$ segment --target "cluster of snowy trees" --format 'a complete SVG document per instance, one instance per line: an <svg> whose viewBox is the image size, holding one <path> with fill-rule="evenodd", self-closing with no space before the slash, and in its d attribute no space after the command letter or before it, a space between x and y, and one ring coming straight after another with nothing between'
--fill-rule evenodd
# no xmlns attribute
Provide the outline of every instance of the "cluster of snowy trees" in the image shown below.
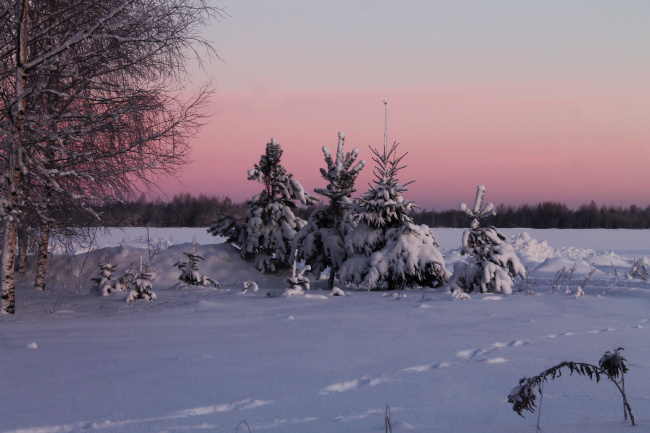
<svg viewBox="0 0 650 433"><path fill-rule="evenodd" d="M133 192L136 185L146 189L159 175L170 174L187 161L189 139L203 122L202 108L211 93L211 86L202 87L193 98L181 98L186 63L193 56L198 59L215 56L212 46L200 36L200 29L221 12L204 0L0 0L0 201L2 260L0 268L0 299L2 312L14 313L14 275L17 249L23 262L29 239L35 240L37 247L36 289L43 290L50 234L69 226L65 216L85 212L96 218L92 204L119 200Z"/></svg>
<svg viewBox="0 0 650 433"><path fill-rule="evenodd" d="M463 253L468 255L468 260L455 265L453 277L448 271L436 240L428 226L415 224L410 215L416 203L403 197L409 183L401 184L396 174L403 168L402 160L406 154L398 155L398 143L388 147L385 138L383 151L372 149L375 164L374 179L369 190L356 199L352 199L355 180L367 162L358 159L359 149L345 152L345 134L340 132L335 156L326 146L322 148L326 167L319 169L326 186L314 190L327 203L314 209L307 221L294 216L295 200L305 205L314 203L317 198L305 192L300 183L280 164L281 147L274 138L267 145L265 154L248 174L249 180L256 180L264 185L264 190L250 199L247 215L239 220L225 213L208 231L214 235L225 236L240 249L242 257L252 261L262 273L294 265L292 286L298 286L295 274L295 261L303 260L306 268L318 280L322 272L329 268L328 289L333 291L335 280L367 289L398 290L416 287L440 287L445 285L457 295L474 291L511 293L516 275L526 279L526 271L501 233L494 227L479 227L479 220L494 213L491 202L483 207L484 186L479 186L475 206L471 211L463 203L461 207L471 219L470 229L463 236Z"/></svg>
<svg viewBox="0 0 650 433"><path fill-rule="evenodd" d="M98 292L103 296L108 296L113 293L128 292L125 302L131 302L139 299L152 301L156 300L156 295L153 291L153 283L155 279L155 274L151 269L151 263L145 265L141 256L139 267L134 267L133 263L125 270L123 275L118 278L114 278L113 273L117 270L117 265L110 264L108 254L103 261L98 264L99 272L97 277L92 279Z"/></svg>

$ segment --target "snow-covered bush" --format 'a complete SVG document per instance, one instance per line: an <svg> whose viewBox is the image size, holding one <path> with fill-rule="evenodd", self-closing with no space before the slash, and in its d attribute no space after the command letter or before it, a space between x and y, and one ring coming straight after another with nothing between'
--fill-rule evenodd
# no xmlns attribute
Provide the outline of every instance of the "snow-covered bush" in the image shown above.
<svg viewBox="0 0 650 433"><path fill-rule="evenodd" d="M156 300L156 295L153 291L153 281L155 277L153 273L143 269L142 259L141 257L139 272L134 276L133 287L127 295L126 302L130 302L139 299L154 301Z"/></svg>
<svg viewBox="0 0 650 433"><path fill-rule="evenodd" d="M634 259L629 272L628 273L628 279L639 279L643 281L647 281L650 275L648 269L650 266L650 262L646 256L642 259Z"/></svg>
<svg viewBox="0 0 650 433"><path fill-rule="evenodd" d="M464 202L459 207L472 219L469 230L463 232L462 245L462 253L470 256L467 262L459 262L454 265L453 274L448 284L451 292L462 291L468 293L478 289L481 293L491 292L508 294L512 293L515 276L527 279L527 272L511 245L506 240L506 236L493 226L480 227L479 220L494 214L494 207L492 203L483 204L485 189L484 185L478 185L474 207L470 210Z"/></svg>
<svg viewBox="0 0 650 433"><path fill-rule="evenodd" d="M352 230L356 225L350 216L351 195L355 192L354 183L359 173L365 164L364 159L355 164L359 152L356 148L345 155L344 148L345 136L343 132L339 132L339 139L335 161L326 145L322 149L327 167L320 169L321 175L328 183L325 188L315 188L315 192L329 199L328 205L318 208L312 212L306 225L298 231L293 241L293 246L297 253L297 260L304 260L318 280L323 270L330 266L330 277L328 281L328 289L332 290L335 276L347 256L343 240L346 234Z"/></svg>
<svg viewBox="0 0 650 433"><path fill-rule="evenodd" d="M249 289L255 292L256 292L259 290L259 286L258 285L255 281L244 281L243 286L243 293L247 293Z"/></svg>
<svg viewBox="0 0 650 433"><path fill-rule="evenodd" d="M126 286L122 280L123 279L113 279L113 274L118 266L109 263L107 254L103 263L98 263L99 273L99 278L92 278L98 291L103 296L107 296L112 293L118 291L126 292Z"/></svg>
<svg viewBox="0 0 650 433"><path fill-rule="evenodd" d="M192 249L188 252L184 252L182 253L188 257L187 261L178 260L174 265L176 267L181 271L181 275L179 276L179 280L184 283L190 285L196 285L205 286L212 285L213 287L220 288L219 283L215 280L206 276L202 276L199 271L198 264L199 260L204 260L204 257L196 253L196 239L194 236L193 240Z"/></svg>
<svg viewBox="0 0 650 433"><path fill-rule="evenodd" d="M403 198L402 194L411 182L401 185L396 177L399 170L404 167L399 165L405 155L397 156L397 142L388 150L384 142L384 150L381 154L376 149L372 149L376 166L374 171L375 179L370 189L354 202L353 210L357 227L345 236L344 244L349 256L339 270L339 280L373 289L400 290L407 287L425 286L436 287L443 285L448 279L443 258L438 249L439 245L427 226L414 224L408 214L415 206L414 202Z"/></svg>
<svg viewBox="0 0 650 433"><path fill-rule="evenodd" d="M228 242L233 242L239 247L243 258L252 261L257 269L262 272L274 272L277 266L288 267L290 260L291 242L297 231L307 223L294 215L293 210L296 206L293 200L299 200L303 205L315 204L316 198L305 192L302 186L280 163L282 148L273 138L266 147L266 153L261 156L260 162L248 171L248 179L257 181L264 184L264 190L253 197L248 203L249 207L245 219L238 220L228 215L222 216L208 231L214 235L226 236Z"/></svg>

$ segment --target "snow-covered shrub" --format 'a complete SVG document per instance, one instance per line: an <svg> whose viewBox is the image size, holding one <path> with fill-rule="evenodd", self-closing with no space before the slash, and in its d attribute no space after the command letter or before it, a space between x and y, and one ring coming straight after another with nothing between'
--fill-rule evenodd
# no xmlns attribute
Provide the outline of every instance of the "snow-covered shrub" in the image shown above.
<svg viewBox="0 0 650 433"><path fill-rule="evenodd" d="M218 282L215 280L206 276L202 276L199 271L198 264L199 260L204 260L204 257L196 253L196 239L194 236L193 240L192 249L188 252L184 252L182 253L188 257L187 261L178 260L174 265L176 267L181 271L181 275L179 276L179 280L184 283L190 285L195 285L206 286L211 285L216 288L220 287Z"/></svg>
<svg viewBox="0 0 650 433"><path fill-rule="evenodd" d="M348 257L339 270L339 280L374 289L399 290L404 288L421 286L438 287L447 282L449 276L445 268L444 260L438 249L439 245L427 226L414 224L408 214L415 206L413 201L404 199L402 195L410 181L402 186L396 176L399 170L404 167L399 165L405 155L397 156L397 142L388 150L385 142L382 155L376 149L372 149L376 166L374 173L375 179L370 189L354 202L353 210L357 227L345 236L344 241Z"/></svg>
<svg viewBox="0 0 650 433"><path fill-rule="evenodd" d="M127 295L126 302L130 302L139 299L154 301L156 300L156 295L153 291L153 281L155 277L153 273L143 269L142 259L141 257L139 272L134 276L133 287Z"/></svg>
<svg viewBox="0 0 650 433"><path fill-rule="evenodd" d="M298 231L293 241L293 247L297 252L297 260L305 260L317 280L323 270L330 266L330 277L328 281L328 289L332 290L335 276L347 256L343 240L346 234L350 232L356 225L350 216L351 195L355 192L354 183L366 161L362 160L355 164L359 150L355 148L345 155L344 146L345 136L344 132L339 132L339 138L336 159L333 159L329 149L325 145L322 149L327 167L319 169L322 176L328 183L325 188L315 188L315 192L326 197L329 201L328 205L318 208L312 212L306 225Z"/></svg>
<svg viewBox="0 0 650 433"><path fill-rule="evenodd" d="M262 272L274 272L277 266L288 267L290 262L291 242L297 231L307 223L294 215L293 210L296 206L293 200L299 200L303 205L315 204L316 198L305 192L302 186L280 163L282 148L273 138L266 147L266 153L261 156L260 162L248 171L248 179L257 181L264 184L264 190L249 201L246 217L242 221L227 215L223 216L207 231L214 235L226 236L228 241L237 245L243 258L252 261L257 269Z"/></svg>
<svg viewBox="0 0 650 433"><path fill-rule="evenodd" d="M119 280L113 279L113 274L118 266L109 263L107 254L103 263L98 263L99 273L99 278L92 278L98 291L103 296L107 296L112 293L118 291L126 291L125 285Z"/></svg>
<svg viewBox="0 0 650 433"><path fill-rule="evenodd" d="M516 253L503 234L493 226L480 227L479 220L494 214L494 206L490 203L483 204L485 189L484 185L478 185L474 207L470 210L464 202L459 207L472 219L469 230L463 232L462 245L463 254L470 255L467 262L459 262L454 265L453 274L448 286L452 293L456 291L463 291L467 293L477 290L483 293L490 292L494 293L501 292L508 294L512 293L515 276L527 279L527 272L524 265L520 261Z"/></svg>
<svg viewBox="0 0 650 433"><path fill-rule="evenodd" d="M628 279L639 279L643 281L647 281L650 275L648 269L650 266L650 262L646 256L642 259L634 259L629 272L628 273Z"/></svg>
<svg viewBox="0 0 650 433"><path fill-rule="evenodd" d="M304 292L310 289L310 281L308 277L304 275L306 272L310 271L310 267L311 266L307 265L297 272L294 266L293 272L291 276L286 279L290 286L290 289L299 291Z"/></svg>
<svg viewBox="0 0 650 433"><path fill-rule="evenodd" d="M243 284L243 293L247 293L249 289L255 292L257 292L259 289L258 284L254 281L245 281Z"/></svg>
<svg viewBox="0 0 650 433"><path fill-rule="evenodd" d="M577 375L586 376L598 383L603 375L617 387L623 399L624 419L627 420L629 415L631 423L635 426L635 421L628 402L624 384L624 375L628 370L625 364L626 359L620 355L623 348L618 348L613 352L607 351L601 358L598 366L586 363L574 362L563 362L545 370L536 376L528 378L524 377L519 381L519 385L513 388L508 397L508 402L513 404L513 410L523 417L522 411L534 413L538 398L541 402L542 394L541 389L543 385L549 378L553 380L562 376L562 369L569 370L570 375Z"/></svg>

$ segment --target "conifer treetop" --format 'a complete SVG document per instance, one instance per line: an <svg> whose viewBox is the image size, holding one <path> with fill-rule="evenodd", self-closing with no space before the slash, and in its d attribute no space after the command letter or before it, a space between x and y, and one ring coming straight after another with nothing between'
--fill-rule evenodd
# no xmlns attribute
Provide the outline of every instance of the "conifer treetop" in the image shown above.
<svg viewBox="0 0 650 433"><path fill-rule="evenodd" d="M471 227L476 229L479 225L479 220L497 214L494 210L494 206L490 201L483 206L486 187L483 185L478 185L474 206L471 211L464 202L460 204L460 210L466 213L472 220Z"/></svg>
<svg viewBox="0 0 650 433"><path fill-rule="evenodd" d="M333 159L329 149L326 145L322 148L327 168L320 168L321 175L329 184L324 188L314 188L315 192L330 199L331 204L342 202L349 202L352 194L356 191L353 187L355 181L359 173L366 163L364 159L353 165L358 157L359 149L355 148L346 154L344 150L345 136L345 132L338 132L338 143L336 156L336 160Z"/></svg>
<svg viewBox="0 0 650 433"><path fill-rule="evenodd" d="M260 156L260 162L248 171L248 180L255 180L265 185L265 190L259 195L253 197L252 202L260 201L269 203L282 201L287 205L292 205L291 200L298 200L305 205L310 205L316 202L317 198L305 192L303 187L298 181L294 179L292 174L288 173L280 161L283 152L281 146L274 137L270 141L266 146L265 154Z"/></svg>

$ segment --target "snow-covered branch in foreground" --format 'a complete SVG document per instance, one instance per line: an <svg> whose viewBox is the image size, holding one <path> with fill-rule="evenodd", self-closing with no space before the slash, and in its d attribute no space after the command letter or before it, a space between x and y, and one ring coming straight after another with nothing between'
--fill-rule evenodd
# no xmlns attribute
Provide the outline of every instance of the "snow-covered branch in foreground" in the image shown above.
<svg viewBox="0 0 650 433"><path fill-rule="evenodd" d="M524 410L533 413L543 397L542 386L549 378L553 380L562 376L562 370L569 370L570 375L576 374L588 377L598 383L603 375L614 384L622 395L624 414L624 419L628 421L628 415L632 425L636 424L625 392L624 375L628 370L625 364L626 360L621 354L622 348L618 348L613 352L607 351L601 358L598 366L586 363L572 362L563 362L545 370L538 375L530 378L525 377L520 380L519 385L512 389L508 397L508 402L513 404L513 410L523 417L522 413Z"/></svg>

